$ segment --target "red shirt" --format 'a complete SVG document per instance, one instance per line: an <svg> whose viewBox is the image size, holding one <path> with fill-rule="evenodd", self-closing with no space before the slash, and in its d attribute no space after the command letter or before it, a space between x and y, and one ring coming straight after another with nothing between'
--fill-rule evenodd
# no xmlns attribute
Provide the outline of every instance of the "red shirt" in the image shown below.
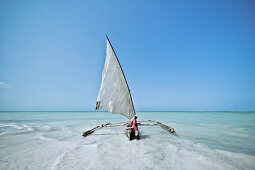
<svg viewBox="0 0 255 170"><path fill-rule="evenodd" d="M138 131L137 122L135 118L134 118L131 123L132 124L135 131Z"/></svg>

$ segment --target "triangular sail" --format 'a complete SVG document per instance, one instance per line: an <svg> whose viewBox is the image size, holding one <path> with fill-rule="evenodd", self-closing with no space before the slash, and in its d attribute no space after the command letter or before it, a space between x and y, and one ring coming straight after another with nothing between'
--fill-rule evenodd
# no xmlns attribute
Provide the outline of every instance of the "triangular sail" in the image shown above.
<svg viewBox="0 0 255 170"><path fill-rule="evenodd" d="M130 92L128 85L125 78L124 74L117 57L112 47L110 42L107 37L107 43L106 56L104 68L102 74L102 81L99 93L97 98L96 109L97 110L104 110L113 113L121 114L130 119L135 115L135 112Z"/></svg>

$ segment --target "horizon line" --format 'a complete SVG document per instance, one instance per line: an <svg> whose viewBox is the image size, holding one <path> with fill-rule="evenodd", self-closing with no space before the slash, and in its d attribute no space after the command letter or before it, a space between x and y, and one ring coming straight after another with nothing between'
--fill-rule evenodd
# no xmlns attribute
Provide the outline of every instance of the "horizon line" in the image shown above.
<svg viewBox="0 0 255 170"><path fill-rule="evenodd" d="M0 110L0 112L107 112L109 111L100 110L94 111L96 110ZM237 111L221 110L139 110L135 112L255 112L255 111Z"/></svg>

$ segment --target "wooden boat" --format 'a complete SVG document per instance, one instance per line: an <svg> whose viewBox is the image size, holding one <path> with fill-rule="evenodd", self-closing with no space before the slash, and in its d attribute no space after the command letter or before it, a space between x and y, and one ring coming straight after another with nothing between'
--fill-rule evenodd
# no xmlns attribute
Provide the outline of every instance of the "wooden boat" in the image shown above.
<svg viewBox="0 0 255 170"><path fill-rule="evenodd" d="M119 61L117 56L109 39L106 34L107 44L106 55L104 67L102 74L102 80L96 104L96 110L104 110L113 113L120 114L126 117L128 120L127 122L113 123L109 123L98 126L94 128L83 133L84 137L103 127L126 126L126 134L130 141L131 139L132 141L134 132L132 128L129 124L131 120L136 114L132 98L128 84L122 68ZM147 126L160 126L165 129L174 134L174 129L163 124L159 122L155 122L150 120L148 121L142 121L148 124L142 124L141 121L137 124Z"/></svg>

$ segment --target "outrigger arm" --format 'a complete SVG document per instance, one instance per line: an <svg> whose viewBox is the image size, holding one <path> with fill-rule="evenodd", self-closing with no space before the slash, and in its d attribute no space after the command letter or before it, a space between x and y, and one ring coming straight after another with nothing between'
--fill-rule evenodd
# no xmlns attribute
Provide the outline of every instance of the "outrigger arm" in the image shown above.
<svg viewBox="0 0 255 170"><path fill-rule="evenodd" d="M86 137L87 136L91 134L97 130L98 130L105 127L109 127L126 126L126 128L129 124L129 122L120 122L116 123L110 123L102 124L101 126L97 126L94 128L90 130L84 132L82 136ZM175 133L175 131L172 127L162 124L162 123L150 120L146 121L138 121L138 125L141 126L159 126L168 131L172 133ZM140 122L150 122L146 124Z"/></svg>

